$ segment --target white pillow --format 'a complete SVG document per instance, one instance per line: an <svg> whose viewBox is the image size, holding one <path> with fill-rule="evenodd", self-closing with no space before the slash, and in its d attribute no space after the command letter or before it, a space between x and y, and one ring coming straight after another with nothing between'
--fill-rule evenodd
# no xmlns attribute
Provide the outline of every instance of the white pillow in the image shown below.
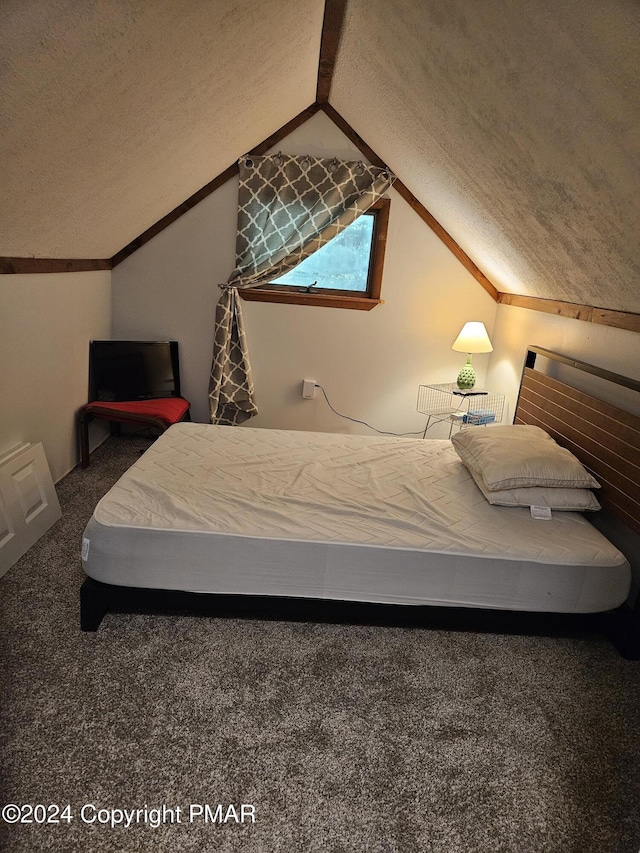
<svg viewBox="0 0 640 853"><path fill-rule="evenodd" d="M481 474L486 487L490 491L518 488L536 487L565 488L599 488L599 484L569 450L559 446L548 434L538 427L529 425L507 425L503 426L471 427L460 431L452 437L453 444L459 456L468 468Z"/></svg>
<svg viewBox="0 0 640 853"><path fill-rule="evenodd" d="M561 511L596 511L600 509L600 505L592 491L586 488L532 487L489 491L481 475L472 469L469 470L474 480L490 504L499 506L516 507L542 506Z"/></svg>

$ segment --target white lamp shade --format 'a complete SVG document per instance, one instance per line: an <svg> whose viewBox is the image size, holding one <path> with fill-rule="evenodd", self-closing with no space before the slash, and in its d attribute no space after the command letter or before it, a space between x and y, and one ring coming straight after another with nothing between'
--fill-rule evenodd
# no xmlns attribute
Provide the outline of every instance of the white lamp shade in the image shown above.
<svg viewBox="0 0 640 853"><path fill-rule="evenodd" d="M483 353L492 352L493 348L484 324L477 321L470 321L465 324L452 346L453 351L469 353Z"/></svg>

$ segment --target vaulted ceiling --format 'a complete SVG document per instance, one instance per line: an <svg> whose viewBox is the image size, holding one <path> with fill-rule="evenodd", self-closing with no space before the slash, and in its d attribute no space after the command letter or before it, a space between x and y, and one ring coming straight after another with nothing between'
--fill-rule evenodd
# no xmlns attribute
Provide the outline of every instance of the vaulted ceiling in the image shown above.
<svg viewBox="0 0 640 853"><path fill-rule="evenodd" d="M108 258L215 176L236 159L314 101L323 15L323 0L8 0L0 0L0 55L3 59L2 82L2 211L0 255L76 258Z"/></svg>
<svg viewBox="0 0 640 853"><path fill-rule="evenodd" d="M510 4L499 0L348 0L328 98L331 106L388 165L499 291L640 313L640 202L637 190L640 154L640 7L636 0L537 0ZM109 258L315 101L325 2L315 0L2 0L0 36L0 255L8 257Z"/></svg>

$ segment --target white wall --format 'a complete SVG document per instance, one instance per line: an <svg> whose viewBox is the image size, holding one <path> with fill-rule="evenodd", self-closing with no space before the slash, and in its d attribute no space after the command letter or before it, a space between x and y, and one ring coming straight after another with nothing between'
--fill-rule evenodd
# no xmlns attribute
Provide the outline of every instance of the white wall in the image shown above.
<svg viewBox="0 0 640 853"><path fill-rule="evenodd" d="M301 400L301 379L312 378L323 384L335 408L348 415L371 423L379 429L400 432L423 429L425 419L414 411L419 383L453 381L465 358L450 348L465 320L484 320L491 336L497 306L412 209L391 189L391 208L382 293L385 303L368 312L253 302L243 304L259 412L249 426L369 433L368 429L334 416L318 393L313 401ZM194 420L208 421L208 388L215 303L219 297L218 283L226 281L234 266L237 180L227 183L113 270L113 334L114 338L179 339L184 395L191 401ZM323 113L319 113L277 146L282 152L361 159L360 153ZM484 379L489 356L474 357L480 384Z"/></svg>
<svg viewBox="0 0 640 853"><path fill-rule="evenodd" d="M21 442L43 443L54 481L58 480L76 464L79 458L74 420L77 409L87 401L89 341L95 338L109 338L111 330L111 273L107 271L77 273L0 276L0 397L2 409L0 420L0 455Z"/></svg>
<svg viewBox="0 0 640 853"><path fill-rule="evenodd" d="M640 381L640 337L637 333L512 306L499 305L492 340L494 347L487 376L487 385L506 392L508 403L507 423L512 420L527 346L538 346ZM549 372L583 390L640 416L640 395L636 392L610 385L586 374L582 374L570 368L550 368Z"/></svg>

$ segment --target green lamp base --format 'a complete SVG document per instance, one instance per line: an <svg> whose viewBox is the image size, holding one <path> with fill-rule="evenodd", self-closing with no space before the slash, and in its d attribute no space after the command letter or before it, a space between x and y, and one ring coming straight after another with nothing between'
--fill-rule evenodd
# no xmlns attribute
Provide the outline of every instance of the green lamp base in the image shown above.
<svg viewBox="0 0 640 853"><path fill-rule="evenodd" d="M457 385L460 390L471 390L475 385L476 379L475 372L471 363L471 354L468 354L466 363L459 373L457 379Z"/></svg>

